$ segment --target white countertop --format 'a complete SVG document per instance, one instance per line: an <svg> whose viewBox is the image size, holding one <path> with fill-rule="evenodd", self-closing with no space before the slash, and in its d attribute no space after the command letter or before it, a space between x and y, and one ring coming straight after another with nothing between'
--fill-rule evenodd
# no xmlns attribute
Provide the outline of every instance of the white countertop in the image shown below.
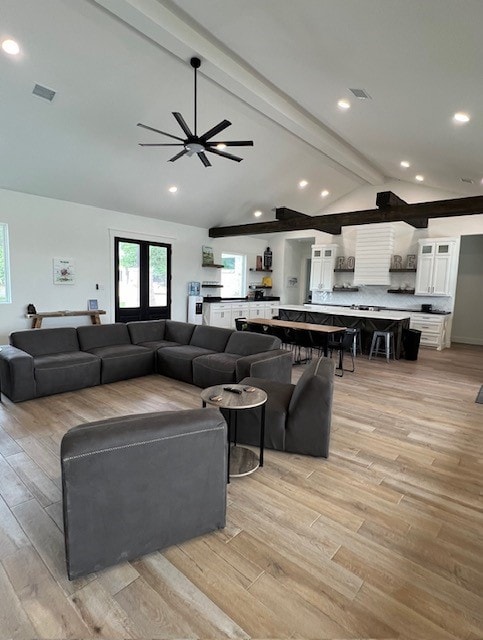
<svg viewBox="0 0 483 640"><path fill-rule="evenodd" d="M410 318L410 312L383 310L380 311L353 309L346 307L307 304L303 305L287 305L281 304L280 307L282 309L298 311L308 311L338 315L366 318L377 318L385 320L402 320Z"/></svg>

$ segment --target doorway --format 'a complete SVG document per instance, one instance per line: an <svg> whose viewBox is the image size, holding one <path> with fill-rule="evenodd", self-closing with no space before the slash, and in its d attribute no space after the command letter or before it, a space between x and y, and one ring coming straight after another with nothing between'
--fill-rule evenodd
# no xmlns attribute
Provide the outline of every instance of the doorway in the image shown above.
<svg viewBox="0 0 483 640"><path fill-rule="evenodd" d="M114 242L114 254L116 279L115 284L115 322L122 322L170 318L171 302L171 245L161 243L115 237Z"/></svg>

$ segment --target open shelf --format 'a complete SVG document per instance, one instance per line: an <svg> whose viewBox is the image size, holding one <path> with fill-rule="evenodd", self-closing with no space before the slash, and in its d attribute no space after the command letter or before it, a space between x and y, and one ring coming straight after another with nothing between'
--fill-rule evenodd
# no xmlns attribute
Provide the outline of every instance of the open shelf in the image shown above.
<svg viewBox="0 0 483 640"><path fill-rule="evenodd" d="M396 294L407 294L412 295L415 293L415 289L389 289L388 288L387 293Z"/></svg>
<svg viewBox="0 0 483 640"><path fill-rule="evenodd" d="M224 285L218 284L207 284L201 283L201 287L204 288L222 288L223 286Z"/></svg>
<svg viewBox="0 0 483 640"><path fill-rule="evenodd" d="M354 268L334 268L334 272L355 273L354 272Z"/></svg>
<svg viewBox="0 0 483 640"><path fill-rule="evenodd" d="M394 273L416 273L416 268L405 269L391 268L390 267L389 272Z"/></svg>
<svg viewBox="0 0 483 640"><path fill-rule="evenodd" d="M334 286L333 288L333 292L354 292L359 291L359 287L340 287Z"/></svg>
<svg viewBox="0 0 483 640"><path fill-rule="evenodd" d="M202 267L207 268L224 268L224 265L220 264L210 263L205 263L207 264L202 264Z"/></svg>

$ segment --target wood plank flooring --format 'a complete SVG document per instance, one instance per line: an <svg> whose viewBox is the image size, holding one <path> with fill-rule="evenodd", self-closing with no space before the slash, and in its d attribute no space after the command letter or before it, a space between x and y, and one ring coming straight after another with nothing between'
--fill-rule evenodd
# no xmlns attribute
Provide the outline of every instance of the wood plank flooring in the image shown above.
<svg viewBox="0 0 483 640"><path fill-rule="evenodd" d="M475 640L483 638L483 405L474 402L483 380L483 347L456 346L441 352L421 349L418 362L356 359L356 372L336 379L330 456L327 460L267 451L265 466L249 477L232 480L228 492L228 520L226 529L69 583L66 575L63 550L59 445L65 430L78 423L124 414L200 406L199 389L157 375L16 404L4 398L0 408L0 638L381 638L456 639ZM293 371L294 382L304 370L297 366Z"/></svg>

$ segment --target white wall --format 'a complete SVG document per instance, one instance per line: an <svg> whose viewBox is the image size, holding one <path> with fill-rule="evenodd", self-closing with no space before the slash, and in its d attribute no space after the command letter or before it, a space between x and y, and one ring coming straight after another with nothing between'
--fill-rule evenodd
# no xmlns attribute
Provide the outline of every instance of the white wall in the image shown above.
<svg viewBox="0 0 483 640"><path fill-rule="evenodd" d="M219 280L219 274L201 267L201 248L203 244L213 246L216 260L224 250L248 254L248 266L254 266L256 255L263 252L266 245L264 240L246 237L211 240L204 229L62 201L0 189L0 221L9 225L12 304L0 304L0 343L7 343L9 332L29 328L30 322L25 316L27 303L33 303L38 311L79 310L87 308L87 299L98 298L99 307L108 311L102 322L114 322L114 277L112 239L113 234L167 242L172 245L172 319L186 320L187 281ZM76 264L76 281L74 285L53 285L52 258L71 258ZM45 321L44 327L71 326L90 323L89 317L58 318ZM96 283L105 288L96 291Z"/></svg>
<svg viewBox="0 0 483 640"><path fill-rule="evenodd" d="M457 288L452 331L452 341L483 345L483 235L473 235L461 237L461 246Z"/></svg>

